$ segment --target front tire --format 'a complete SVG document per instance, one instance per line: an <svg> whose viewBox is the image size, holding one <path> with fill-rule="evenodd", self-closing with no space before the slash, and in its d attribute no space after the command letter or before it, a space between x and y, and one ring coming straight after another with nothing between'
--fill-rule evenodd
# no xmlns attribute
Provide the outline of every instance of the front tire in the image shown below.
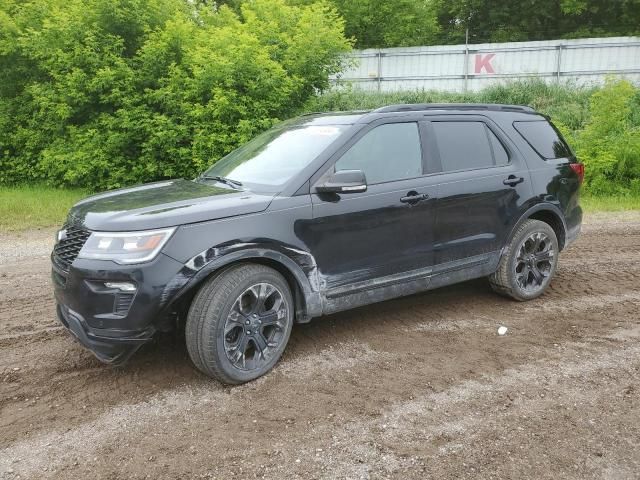
<svg viewBox="0 0 640 480"><path fill-rule="evenodd" d="M271 370L281 356L289 339L294 319L294 304L289 286L280 273L266 266L253 264L240 264L223 271L206 282L194 298L187 317L186 336L187 350L195 366L205 374L227 384L240 384L256 379Z"/></svg>
<svg viewBox="0 0 640 480"><path fill-rule="evenodd" d="M553 229L545 222L530 219L523 222L517 229L503 253L497 271L489 277L489 281L494 291L519 301L527 301L542 295L547 288L557 268L559 249L557 238Z"/></svg>

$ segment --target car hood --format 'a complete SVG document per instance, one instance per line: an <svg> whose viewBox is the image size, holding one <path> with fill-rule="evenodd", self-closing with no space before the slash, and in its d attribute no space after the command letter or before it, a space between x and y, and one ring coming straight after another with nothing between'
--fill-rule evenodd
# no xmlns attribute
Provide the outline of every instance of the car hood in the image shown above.
<svg viewBox="0 0 640 480"><path fill-rule="evenodd" d="M111 191L86 198L75 205L69 213L69 223L83 226L89 230L108 231L127 231L146 230L199 222L265 211L275 195L264 195L180 179L153 183L130 188Z"/></svg>

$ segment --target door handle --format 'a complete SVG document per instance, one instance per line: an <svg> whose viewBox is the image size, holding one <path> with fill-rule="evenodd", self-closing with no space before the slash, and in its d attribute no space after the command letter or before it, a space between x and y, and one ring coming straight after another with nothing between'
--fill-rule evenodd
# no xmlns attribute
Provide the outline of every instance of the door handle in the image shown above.
<svg viewBox="0 0 640 480"><path fill-rule="evenodd" d="M414 191L410 191L412 192L408 192L407 196L402 197L400 200L402 203L415 204L421 201L427 200L430 196L427 194L419 194Z"/></svg>
<svg viewBox="0 0 640 480"><path fill-rule="evenodd" d="M513 187L525 181L523 177L517 177L514 175L510 175L508 178L503 181L504 186L505 185L511 186Z"/></svg>

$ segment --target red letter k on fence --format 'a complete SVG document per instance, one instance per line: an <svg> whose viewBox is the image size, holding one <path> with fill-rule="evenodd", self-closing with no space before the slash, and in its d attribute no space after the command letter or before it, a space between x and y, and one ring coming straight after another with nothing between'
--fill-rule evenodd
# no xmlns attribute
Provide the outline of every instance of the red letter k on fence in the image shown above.
<svg viewBox="0 0 640 480"><path fill-rule="evenodd" d="M475 73L477 74L482 73L483 68L487 74L491 74L495 73L492 64L491 66L491 61L495 55L494 53L490 53L483 56L482 54L475 54Z"/></svg>

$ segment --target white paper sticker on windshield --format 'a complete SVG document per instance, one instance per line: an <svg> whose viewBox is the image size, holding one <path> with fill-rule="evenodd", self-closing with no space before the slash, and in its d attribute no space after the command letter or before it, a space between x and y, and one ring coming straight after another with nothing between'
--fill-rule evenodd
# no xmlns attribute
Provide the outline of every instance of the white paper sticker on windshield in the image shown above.
<svg viewBox="0 0 640 480"><path fill-rule="evenodd" d="M334 126L309 126L309 132L316 135L325 136L333 136L339 133L339 129Z"/></svg>

